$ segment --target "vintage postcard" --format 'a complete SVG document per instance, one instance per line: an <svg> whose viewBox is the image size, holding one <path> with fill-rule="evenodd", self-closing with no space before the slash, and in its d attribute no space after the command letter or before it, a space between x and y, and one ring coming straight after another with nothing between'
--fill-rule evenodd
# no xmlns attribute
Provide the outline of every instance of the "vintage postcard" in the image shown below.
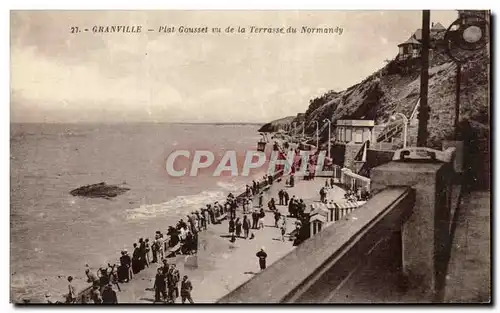
<svg viewBox="0 0 500 313"><path fill-rule="evenodd" d="M11 94L10 109L10 302L18 304L136 303L141 304L254 303L491 303L490 144L490 10L335 11L165 11L10 11Z"/></svg>

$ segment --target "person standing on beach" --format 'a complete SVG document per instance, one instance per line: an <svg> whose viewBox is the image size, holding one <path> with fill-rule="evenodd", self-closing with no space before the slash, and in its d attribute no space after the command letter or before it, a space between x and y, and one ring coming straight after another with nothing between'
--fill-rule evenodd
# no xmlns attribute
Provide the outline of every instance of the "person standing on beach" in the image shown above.
<svg viewBox="0 0 500 313"><path fill-rule="evenodd" d="M75 303L76 301L76 290L73 284L72 285L73 278L74 277L70 276L67 278L68 282L68 293L66 299L66 303ZM97 287L99 287L98 285Z"/></svg>
<svg viewBox="0 0 500 313"><path fill-rule="evenodd" d="M285 206L288 206L289 199L289 195L287 191L285 190L283 193L283 195L285 203L284 202Z"/></svg>
<svg viewBox="0 0 500 313"><path fill-rule="evenodd" d="M155 293L155 301L153 302L159 302L162 300L159 298L162 298L164 302L166 298L167 298L165 276L163 272L163 267L161 267L157 269L157 273L155 277L154 287Z"/></svg>
<svg viewBox="0 0 500 313"><path fill-rule="evenodd" d="M261 250L256 253L257 258L258 256L259 261L259 265L261 270L264 270L266 267L266 262L267 254L264 250L264 247L262 247Z"/></svg>
<svg viewBox="0 0 500 313"><path fill-rule="evenodd" d="M244 215L243 219L242 226L244 232L244 236L246 240L247 239L249 235L250 225L251 227L250 222L247 217L247 215Z"/></svg>
<svg viewBox="0 0 500 313"><path fill-rule="evenodd" d="M191 283L188 279L188 276L184 274L183 279L181 285L181 294L182 304L184 304L187 299L192 305L194 302L191 296L191 292L193 288Z"/></svg>

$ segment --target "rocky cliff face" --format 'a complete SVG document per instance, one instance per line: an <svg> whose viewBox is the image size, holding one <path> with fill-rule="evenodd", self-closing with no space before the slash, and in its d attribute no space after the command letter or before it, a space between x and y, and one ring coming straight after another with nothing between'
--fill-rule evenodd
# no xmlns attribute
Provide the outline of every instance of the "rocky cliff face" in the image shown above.
<svg viewBox="0 0 500 313"><path fill-rule="evenodd" d="M400 61L395 58L382 68L368 77L360 83L340 92L331 91L311 101L309 107L304 115L306 134L310 136L314 136L316 128L314 121L319 121L322 126L321 131L323 142L327 137L327 125L321 121L325 119L331 119L334 123L339 119L374 119L377 124L387 122L390 116L397 112L401 112L409 116L419 98L420 84L420 70L419 59ZM428 101L430 108L430 117L428 125L429 136L428 141L428 147L441 148L441 140L452 138L453 133L455 94L456 66L448 57L445 52L442 39L438 38L433 42L429 70L429 94ZM468 120L476 132L479 138L487 138L489 134L489 60L486 48L469 56L462 66L461 101L460 120ZM298 131L301 131L302 121L295 119L298 124Z"/></svg>

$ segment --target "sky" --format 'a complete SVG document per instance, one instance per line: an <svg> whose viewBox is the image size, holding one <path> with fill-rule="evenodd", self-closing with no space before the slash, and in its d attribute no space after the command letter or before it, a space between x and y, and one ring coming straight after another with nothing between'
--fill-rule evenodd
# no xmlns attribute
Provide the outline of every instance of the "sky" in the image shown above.
<svg viewBox="0 0 500 313"><path fill-rule="evenodd" d="M397 45L407 39L421 24L421 11L11 11L11 122L60 123L101 122L240 122L261 123L302 112L307 109L310 100L330 90L341 91L359 82L383 66L385 60L394 58L398 52ZM142 25L142 33L104 33L82 32L72 35L70 27L88 28L110 25ZM222 28L222 33L194 34L147 32L148 28L157 29L161 26ZM297 27L297 34L249 34L249 26L266 27ZM431 11L431 22L440 22L446 27L458 17L456 11ZM301 26L314 27L342 27L342 34L300 34ZM247 28L247 33L223 33L227 26Z"/></svg>

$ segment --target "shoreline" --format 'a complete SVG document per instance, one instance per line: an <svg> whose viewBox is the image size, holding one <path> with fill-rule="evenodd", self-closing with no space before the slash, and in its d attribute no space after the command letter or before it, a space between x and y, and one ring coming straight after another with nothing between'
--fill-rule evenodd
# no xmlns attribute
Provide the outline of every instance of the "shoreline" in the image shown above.
<svg viewBox="0 0 500 313"><path fill-rule="evenodd" d="M77 303L81 303L82 298L87 297L92 287L92 285L86 282L86 278L84 274L70 275L74 277L73 284L77 290ZM31 297L27 296L16 297L11 296L11 302L20 304L25 303L46 303L46 301L36 296ZM176 255L175 257L167 259L170 264L177 264L180 271L184 269L184 263L182 260L188 255ZM141 280L145 280L143 273L149 272L153 268L155 263L151 263L149 268L147 268L136 274L134 274L134 278L131 282L135 283L138 276ZM262 179L254 179L260 186L261 190L267 186L269 182ZM65 301L65 295L53 295L51 298L64 303ZM240 200L245 197L246 193L243 191L241 192L233 192L236 194L235 199ZM276 183L276 179L282 175L282 172L278 172L274 176L273 182ZM112 264L119 264L119 251L117 253L116 262L109 262ZM224 224L209 224L209 229ZM180 214L179 219L185 219L185 215L190 212ZM156 270L150 274L150 278L154 278ZM128 283L126 284L120 284L121 288L132 283ZM150 236L145 236L142 238L148 238L154 235L153 231ZM95 273L99 267L95 268L91 268ZM120 293L116 290L116 286L113 286L119 297ZM241 207L238 207L237 213L241 212ZM208 231L206 230L202 230L199 234ZM255 198L259 195L253 195L255 204ZM175 226L176 221L171 225ZM82 268L82 273L84 272L84 268ZM65 278L66 285L67 287L67 282ZM268 191L264 191L265 194ZM192 210L196 210L194 207Z"/></svg>

